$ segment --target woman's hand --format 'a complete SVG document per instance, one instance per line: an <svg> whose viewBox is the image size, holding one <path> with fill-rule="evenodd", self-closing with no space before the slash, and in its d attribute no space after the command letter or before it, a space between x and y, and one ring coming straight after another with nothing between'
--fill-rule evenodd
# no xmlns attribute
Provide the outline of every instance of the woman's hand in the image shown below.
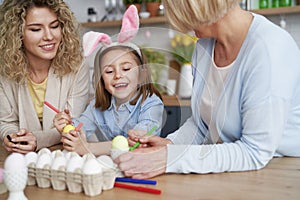
<svg viewBox="0 0 300 200"><path fill-rule="evenodd" d="M29 152L35 151L37 146L37 141L36 137L32 133L25 129L21 129L18 133L13 133L6 137L4 139L3 145L5 149L9 152L14 152L18 153L25 154Z"/></svg>
<svg viewBox="0 0 300 200"><path fill-rule="evenodd" d="M71 117L69 113L69 110L65 109L64 112L57 113L54 118L53 121L53 123L56 129L60 132L62 132L63 128L68 124L72 123Z"/></svg>
<svg viewBox="0 0 300 200"><path fill-rule="evenodd" d="M5 137L4 136L3 143L4 144L2 144L5 149L9 152L13 152L13 148L17 148L15 147L17 146L15 142L13 142L17 136L17 134L16 133L12 133L10 134Z"/></svg>
<svg viewBox="0 0 300 200"><path fill-rule="evenodd" d="M139 147L143 147L144 148L148 147L165 146L172 143L171 140L162 138L158 136L154 135L147 136L146 133L146 131L136 130L129 130L128 133L128 140L129 146L133 146L136 142L140 142L140 143Z"/></svg>
<svg viewBox="0 0 300 200"><path fill-rule="evenodd" d="M83 155L90 152L89 149L85 134L82 130L82 128L79 132L77 131L71 131L68 133L62 133L62 137L61 142L63 143L63 147L65 150L73 152L73 151L78 153L79 155Z"/></svg>
<svg viewBox="0 0 300 200"><path fill-rule="evenodd" d="M157 146L155 147L145 148L141 148L131 151L127 153L123 154L114 160L118 165L121 171L123 171L124 175L127 176L134 178L141 179L146 179L154 177L164 173L166 171L167 159L167 147L165 146Z"/></svg>

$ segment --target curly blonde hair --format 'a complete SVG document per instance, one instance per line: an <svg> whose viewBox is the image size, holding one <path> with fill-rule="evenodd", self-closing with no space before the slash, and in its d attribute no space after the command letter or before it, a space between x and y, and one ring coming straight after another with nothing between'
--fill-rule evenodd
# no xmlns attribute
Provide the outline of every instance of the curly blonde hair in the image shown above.
<svg viewBox="0 0 300 200"><path fill-rule="evenodd" d="M79 26L72 12L68 7L63 0L5 0L0 7L0 49L2 49L0 52L0 75L12 80L19 82L24 81L29 71L27 70L29 63L24 51L23 43L23 39L26 15L31 8L37 7L39 8L46 7L53 11L57 15L62 31L62 40L59 46L56 56L52 59L51 67L54 68L56 74L60 76L73 72L77 72L83 59L80 39L79 34Z"/></svg>

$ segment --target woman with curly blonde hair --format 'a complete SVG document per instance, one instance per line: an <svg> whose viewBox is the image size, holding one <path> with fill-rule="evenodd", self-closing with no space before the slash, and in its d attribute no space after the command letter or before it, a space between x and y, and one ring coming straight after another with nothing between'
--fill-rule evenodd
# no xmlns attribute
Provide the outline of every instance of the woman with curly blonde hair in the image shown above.
<svg viewBox="0 0 300 200"><path fill-rule="evenodd" d="M89 70L88 66L83 59L78 29L78 25L72 12L68 7L63 0L4 0L0 8L0 47L3 51L0 51L0 97L1 101L0 106L0 135L3 141L4 147L10 152L18 152L23 153L54 145L60 142L61 136L53 126L52 121L56 113L43 105L45 101L51 102L56 108L62 111L66 109L73 116L79 116L88 102L89 84Z"/></svg>

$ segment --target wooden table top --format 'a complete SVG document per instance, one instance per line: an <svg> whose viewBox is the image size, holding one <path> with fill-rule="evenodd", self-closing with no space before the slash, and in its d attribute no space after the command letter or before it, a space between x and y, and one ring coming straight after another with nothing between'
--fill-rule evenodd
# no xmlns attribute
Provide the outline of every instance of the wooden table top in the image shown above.
<svg viewBox="0 0 300 200"><path fill-rule="evenodd" d="M163 192L159 195L151 194L135 191L119 188L114 188L110 190L104 191L98 196L90 197L83 194L85 193L74 194L67 191L57 191L50 188L44 189L33 186L27 186L25 190L25 194L29 200L48 200L56 199L54 200L65 199L72 200L115 199L124 200L128 199L132 200L168 199L172 200L181 199L223 199L249 199L253 200L261 199L284 200L282 199L295 200L300 200L300 158L292 158L287 157L283 158L274 158L263 170L253 171L228 173L210 174L201 175L199 174L167 174L153 178L157 181L157 185L148 187L159 189ZM4 161L8 153L0 146L0 167L3 167ZM0 199L7 199L8 193L0 195Z"/></svg>

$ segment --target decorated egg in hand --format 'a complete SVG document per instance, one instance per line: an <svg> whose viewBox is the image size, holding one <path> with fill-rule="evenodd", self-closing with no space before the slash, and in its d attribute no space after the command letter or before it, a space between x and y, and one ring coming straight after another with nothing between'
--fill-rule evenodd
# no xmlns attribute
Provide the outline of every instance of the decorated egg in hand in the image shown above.
<svg viewBox="0 0 300 200"><path fill-rule="evenodd" d="M75 126L74 126L70 124L69 124L64 127L62 132L67 133L68 133L73 130L75 130Z"/></svg>
<svg viewBox="0 0 300 200"><path fill-rule="evenodd" d="M128 143L127 138L123 137L125 136L119 135L115 137L112 141L112 149L124 150L128 150L129 146Z"/></svg>

